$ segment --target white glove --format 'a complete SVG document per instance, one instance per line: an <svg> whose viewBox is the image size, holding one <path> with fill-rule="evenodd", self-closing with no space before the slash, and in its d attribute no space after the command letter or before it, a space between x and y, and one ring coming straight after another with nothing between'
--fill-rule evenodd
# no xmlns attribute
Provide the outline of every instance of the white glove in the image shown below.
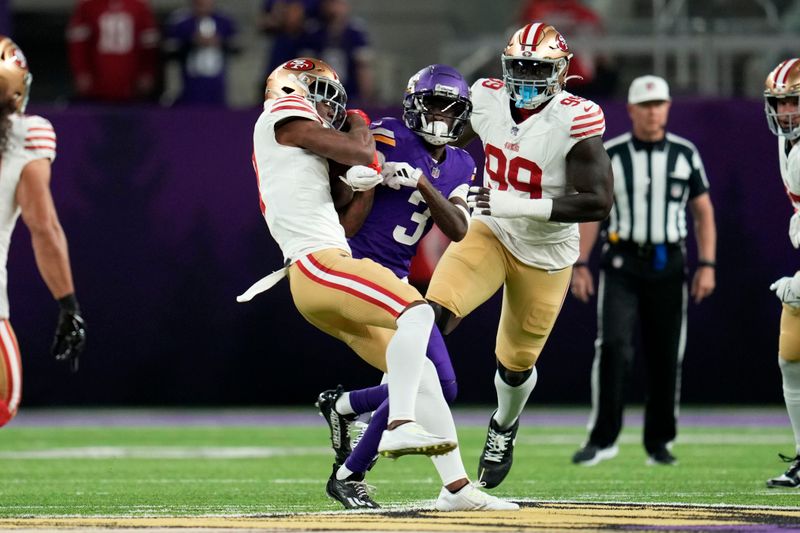
<svg viewBox="0 0 800 533"><path fill-rule="evenodd" d="M793 307L800 308L800 279L797 273L794 277L783 277L771 284L769 289L775 292L777 297L784 303Z"/></svg>
<svg viewBox="0 0 800 533"><path fill-rule="evenodd" d="M362 192L372 189L383 181L382 175L372 168L360 165L355 165L348 169L345 176L338 177L356 192Z"/></svg>
<svg viewBox="0 0 800 533"><path fill-rule="evenodd" d="M790 219L789 236L793 246L796 248L800 248L800 212L796 212Z"/></svg>
<svg viewBox="0 0 800 533"><path fill-rule="evenodd" d="M499 218L514 218L525 217L540 221L549 221L552 210L552 199L531 199L518 197L514 191L504 191L482 187L474 186L469 189L470 193L467 197L467 204L477 214L487 215Z"/></svg>
<svg viewBox="0 0 800 533"><path fill-rule="evenodd" d="M385 162L382 167L383 184L398 191L402 187L407 187L416 188L420 177L422 173L422 170L404 162Z"/></svg>

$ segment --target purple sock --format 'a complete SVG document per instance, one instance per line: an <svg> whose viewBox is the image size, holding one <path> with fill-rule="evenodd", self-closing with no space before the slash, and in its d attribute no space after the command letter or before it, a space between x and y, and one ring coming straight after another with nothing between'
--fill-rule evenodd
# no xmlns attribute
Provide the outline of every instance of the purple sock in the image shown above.
<svg viewBox="0 0 800 533"><path fill-rule="evenodd" d="M349 392L349 397L350 404L355 413L360 414L367 413L376 410L382 403L388 399L388 385L385 384L377 386Z"/></svg>
<svg viewBox="0 0 800 533"><path fill-rule="evenodd" d="M346 461L345 466L353 472L360 473L366 472L372 460L376 456L380 439L388 424L388 386L386 384L350 392L349 400L354 411L359 414L375 411L363 436ZM432 330L427 350L427 357L434 363L445 397L449 404L455 397L457 388L455 374L450 357L439 329L435 325Z"/></svg>
<svg viewBox="0 0 800 533"><path fill-rule="evenodd" d="M375 411L363 436L346 461L345 466L354 473L362 473L366 472L372 460L377 453L378 446L383 432L386 428L388 424L388 399L386 399Z"/></svg>

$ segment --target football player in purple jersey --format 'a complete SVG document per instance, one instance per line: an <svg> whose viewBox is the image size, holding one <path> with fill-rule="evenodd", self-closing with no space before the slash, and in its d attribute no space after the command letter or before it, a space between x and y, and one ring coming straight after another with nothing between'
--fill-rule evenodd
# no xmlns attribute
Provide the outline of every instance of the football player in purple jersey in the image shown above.
<svg viewBox="0 0 800 533"><path fill-rule="evenodd" d="M435 223L448 238L458 242L466 234L470 219L465 197L476 170L474 160L465 150L448 145L458 139L471 114L470 88L463 78L453 67L435 64L422 69L409 80L403 104L403 119L386 118L373 122L370 126L382 164L385 186L359 193L340 216L355 258L370 259L390 269L401 279L406 279L419 242ZM375 460L382 431L386 428L388 412L388 386L384 385L345 393L341 387L320 393L317 405L329 425L336 461L326 488L327 494L349 508L378 508L367 492L364 476ZM517 510L518 505L491 496L479 490L467 477L458 448L452 452L432 458L444 485L436 502L437 510ZM418 395L418 416L431 430L456 440L455 426L449 411L437 408L440 401L453 402L457 390L454 370L440 332L434 327L427 348L428 364L435 367L441 387L433 393ZM358 414L373 412L373 417L352 451L348 431ZM363 350L385 351L382 339L376 339L375 346L363 346Z"/></svg>

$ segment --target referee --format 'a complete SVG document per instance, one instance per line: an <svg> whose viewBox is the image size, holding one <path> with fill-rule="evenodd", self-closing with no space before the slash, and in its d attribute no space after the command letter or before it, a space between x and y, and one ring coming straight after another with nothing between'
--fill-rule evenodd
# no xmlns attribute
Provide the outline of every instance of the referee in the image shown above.
<svg viewBox="0 0 800 533"><path fill-rule="evenodd" d="M699 258L691 286L691 295L696 304L711 294L715 286L715 259L716 231L705 171L699 154L692 143L665 130L670 106L669 86L663 78L643 75L633 81L628 92L628 109L633 131L608 141L605 146L611 159L615 178L615 205L610 215L606 241L603 247L598 296L598 335L592 373L592 410L588 426L590 431L586 444L573 455L573 463L589 466L614 457L618 451L616 441L622 428L625 384L632 366L634 351L634 337L638 318L647 372L643 444L651 464L671 465L677 463L669 448L676 435L676 420L680 390L680 372L686 337L687 290L684 240L687 235L686 209L687 203L692 215ZM571 290L575 297L586 303L594 292L594 283L587 262L598 235L599 223L581 224L580 257L574 268Z"/></svg>

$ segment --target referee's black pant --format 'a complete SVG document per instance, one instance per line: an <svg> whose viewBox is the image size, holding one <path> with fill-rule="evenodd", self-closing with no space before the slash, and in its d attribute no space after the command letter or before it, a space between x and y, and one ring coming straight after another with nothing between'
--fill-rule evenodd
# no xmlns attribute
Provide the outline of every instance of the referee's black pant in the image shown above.
<svg viewBox="0 0 800 533"><path fill-rule="evenodd" d="M625 241L604 247L598 294L598 337L595 344L596 352L592 372L592 410L589 443L604 448L614 444L622 428L625 389L633 365L635 334L638 317L646 368L646 391L643 442L649 455L673 441L676 435L676 414L680 390L680 370L685 343L686 311L686 277L682 244L667 245L665 253L656 258L656 249L651 246L641 246Z"/></svg>

